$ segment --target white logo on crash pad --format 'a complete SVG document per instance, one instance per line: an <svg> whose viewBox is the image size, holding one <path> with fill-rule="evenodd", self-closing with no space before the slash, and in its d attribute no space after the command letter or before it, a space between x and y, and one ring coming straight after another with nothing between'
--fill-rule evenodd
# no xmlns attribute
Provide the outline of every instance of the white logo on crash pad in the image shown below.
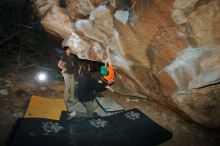
<svg viewBox="0 0 220 146"><path fill-rule="evenodd" d="M93 126L97 128L102 128L106 126L107 123L108 122L101 119L93 119L88 122Z"/></svg>
<svg viewBox="0 0 220 146"><path fill-rule="evenodd" d="M140 119L140 113L134 112L135 111L131 111L129 112L124 115L127 119L134 120Z"/></svg>
<svg viewBox="0 0 220 146"><path fill-rule="evenodd" d="M59 123L49 122L44 122L46 123L42 123L42 128L43 128L45 133L43 134L46 135L57 134L58 133L65 128L62 126L61 127Z"/></svg>

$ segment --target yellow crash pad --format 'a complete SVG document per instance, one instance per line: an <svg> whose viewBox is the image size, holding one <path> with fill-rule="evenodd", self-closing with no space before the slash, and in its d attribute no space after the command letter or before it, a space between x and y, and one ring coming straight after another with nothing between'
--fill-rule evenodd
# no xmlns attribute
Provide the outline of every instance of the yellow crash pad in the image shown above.
<svg viewBox="0 0 220 146"><path fill-rule="evenodd" d="M64 99L60 99L48 98L36 96L32 96L27 110L25 114L25 118L43 118L55 120L59 120L60 119L60 115L62 111L67 111L66 105L64 101Z"/></svg>

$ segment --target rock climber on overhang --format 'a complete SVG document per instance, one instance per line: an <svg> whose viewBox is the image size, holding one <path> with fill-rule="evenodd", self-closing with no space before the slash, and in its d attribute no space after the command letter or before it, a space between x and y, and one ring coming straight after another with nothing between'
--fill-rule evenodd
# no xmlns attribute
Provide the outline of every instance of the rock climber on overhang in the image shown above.
<svg viewBox="0 0 220 146"><path fill-rule="evenodd" d="M108 86L106 88L113 92L115 91L109 86L110 84L111 86L114 82L115 77L114 74L114 70L110 57L110 49L111 48L107 47L107 58L105 62L105 66L101 66L101 79L108 84Z"/></svg>

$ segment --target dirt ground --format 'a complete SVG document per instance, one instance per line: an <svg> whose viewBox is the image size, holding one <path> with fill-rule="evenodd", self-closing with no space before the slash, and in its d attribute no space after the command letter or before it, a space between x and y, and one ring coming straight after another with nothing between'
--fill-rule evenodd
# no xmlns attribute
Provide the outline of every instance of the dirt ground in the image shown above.
<svg viewBox="0 0 220 146"><path fill-rule="evenodd" d="M115 101L121 105L126 109L137 108L139 109L154 121L164 127L171 131L173 134L173 138L170 140L160 145L161 146L220 146L220 131L218 131L211 129L205 128L185 120L180 116L175 113L169 109L160 105L157 103L153 101L141 99L139 99L132 97L125 96L114 94L113 96L109 95L106 96L111 96Z"/></svg>
<svg viewBox="0 0 220 146"><path fill-rule="evenodd" d="M169 109L160 105L156 102L144 99L121 95L117 94L113 94L107 91L103 93L104 96L113 98L116 102L123 106L126 109L138 108L139 109L154 121L169 130L173 133L173 138L170 140L160 145L161 146L220 146L220 131L215 130L202 127L193 123L187 121L177 114ZM37 95L44 96L50 98L62 98L63 94L62 92L55 91L49 88L43 89L39 89L32 91L27 91L21 90L14 88L12 88L9 95L5 96L0 96L0 146L4 146L9 136L14 124L19 117L23 117L26 109L27 109L28 103L32 95Z"/></svg>

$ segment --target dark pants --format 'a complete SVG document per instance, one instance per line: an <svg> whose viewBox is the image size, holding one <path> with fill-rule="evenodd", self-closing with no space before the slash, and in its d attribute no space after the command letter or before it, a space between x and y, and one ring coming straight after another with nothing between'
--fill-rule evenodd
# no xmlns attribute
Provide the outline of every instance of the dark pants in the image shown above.
<svg viewBox="0 0 220 146"><path fill-rule="evenodd" d="M87 102L83 102L81 103L85 106L86 110L86 113L81 112L77 112L76 110L76 117L92 117L93 115L94 109L95 111L94 102L93 101L89 101Z"/></svg>

